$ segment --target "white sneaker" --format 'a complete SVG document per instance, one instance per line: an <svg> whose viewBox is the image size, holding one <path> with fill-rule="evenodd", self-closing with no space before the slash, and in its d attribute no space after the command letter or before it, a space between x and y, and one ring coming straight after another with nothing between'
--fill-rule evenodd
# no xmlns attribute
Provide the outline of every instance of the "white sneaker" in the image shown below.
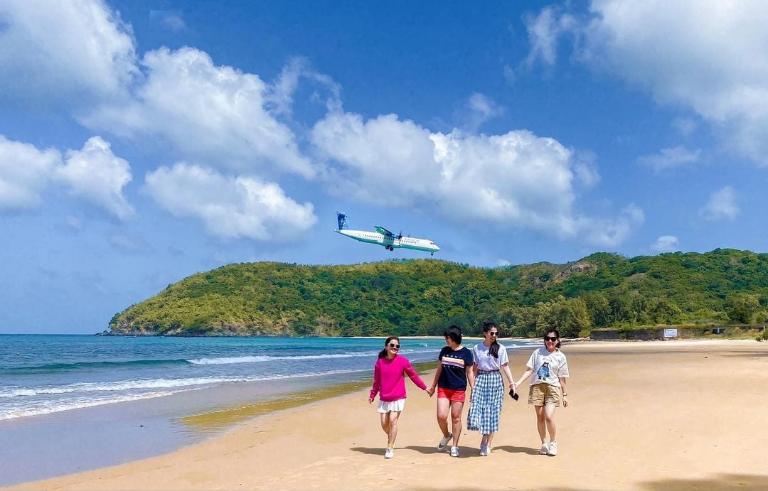
<svg viewBox="0 0 768 491"><path fill-rule="evenodd" d="M389 459L393 458L394 452L392 448L387 448L385 452L384 457L385 459Z"/></svg>
<svg viewBox="0 0 768 491"><path fill-rule="evenodd" d="M488 449L486 446L482 445L480 447L480 455L483 456L487 456L488 454Z"/></svg>
<svg viewBox="0 0 768 491"><path fill-rule="evenodd" d="M446 450L448 443L452 438L452 434L450 432L449 434L441 439L438 444L437 447L438 450L442 451Z"/></svg>
<svg viewBox="0 0 768 491"><path fill-rule="evenodd" d="M450 456L453 457L459 457L459 448L456 446L452 446L450 450Z"/></svg>
<svg viewBox="0 0 768 491"><path fill-rule="evenodd" d="M541 446L539 452L540 455L548 455L549 453L549 446L545 441Z"/></svg>
<svg viewBox="0 0 768 491"><path fill-rule="evenodd" d="M549 445L548 450L548 455L551 456L556 456L558 451L557 443L555 441L551 441Z"/></svg>

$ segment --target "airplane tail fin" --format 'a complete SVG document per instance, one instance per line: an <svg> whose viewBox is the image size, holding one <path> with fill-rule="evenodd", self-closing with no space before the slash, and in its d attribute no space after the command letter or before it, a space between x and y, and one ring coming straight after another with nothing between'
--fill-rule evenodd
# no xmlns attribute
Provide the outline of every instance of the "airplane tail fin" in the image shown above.
<svg viewBox="0 0 768 491"><path fill-rule="evenodd" d="M346 226L346 215L341 213L337 213L338 230L343 230Z"/></svg>

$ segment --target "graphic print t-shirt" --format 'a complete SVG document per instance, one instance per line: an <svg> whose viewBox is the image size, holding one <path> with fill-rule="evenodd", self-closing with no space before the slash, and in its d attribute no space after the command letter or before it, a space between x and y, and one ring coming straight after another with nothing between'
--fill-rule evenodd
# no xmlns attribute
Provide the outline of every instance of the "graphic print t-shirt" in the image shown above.
<svg viewBox="0 0 768 491"><path fill-rule="evenodd" d="M446 345L440 352L438 359L441 364L442 370L437 384L441 388L455 390L466 390L467 382L465 368L473 366L473 356L471 351L465 347L455 351Z"/></svg>
<svg viewBox="0 0 768 491"><path fill-rule="evenodd" d="M566 378L570 376L566 357L561 351L557 350L550 353L545 347L541 347L532 353L527 363L527 367L533 370L531 385L546 383L560 388L560 377Z"/></svg>

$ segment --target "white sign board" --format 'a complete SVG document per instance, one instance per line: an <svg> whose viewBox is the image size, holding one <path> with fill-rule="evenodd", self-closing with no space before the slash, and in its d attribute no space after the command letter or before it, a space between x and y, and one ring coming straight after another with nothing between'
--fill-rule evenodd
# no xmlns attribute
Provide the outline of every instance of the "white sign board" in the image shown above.
<svg viewBox="0 0 768 491"><path fill-rule="evenodd" d="M678 329L676 328L665 328L663 334L664 338L677 338L678 336Z"/></svg>

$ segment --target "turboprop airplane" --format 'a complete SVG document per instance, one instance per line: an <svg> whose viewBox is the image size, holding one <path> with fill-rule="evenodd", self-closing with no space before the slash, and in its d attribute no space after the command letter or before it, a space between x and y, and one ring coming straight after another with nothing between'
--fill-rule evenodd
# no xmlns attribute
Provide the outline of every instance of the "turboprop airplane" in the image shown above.
<svg viewBox="0 0 768 491"><path fill-rule="evenodd" d="M337 213L338 228L335 232L362 242L376 244L384 246L387 250L392 251L396 248L403 248L428 252L432 255L440 249L434 241L427 239L416 238L402 235L401 233L396 235L385 228L380 226L375 226L375 232L364 231L360 230L351 230L346 227L346 215L341 213Z"/></svg>

